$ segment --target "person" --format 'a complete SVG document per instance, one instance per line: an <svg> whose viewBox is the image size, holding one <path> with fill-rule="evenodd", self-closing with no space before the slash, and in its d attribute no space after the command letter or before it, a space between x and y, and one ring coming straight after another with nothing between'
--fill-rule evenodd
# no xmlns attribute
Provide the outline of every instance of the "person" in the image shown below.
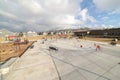
<svg viewBox="0 0 120 80"><path fill-rule="evenodd" d="M20 50L20 39L16 38L15 42L14 40L14 44L16 47L16 51Z"/></svg>
<svg viewBox="0 0 120 80"><path fill-rule="evenodd" d="M29 42L27 39L24 39L24 43L27 45Z"/></svg>
<svg viewBox="0 0 120 80"><path fill-rule="evenodd" d="M21 37L23 36L23 33L21 31L18 36Z"/></svg>
<svg viewBox="0 0 120 80"><path fill-rule="evenodd" d="M94 46L96 46L96 43L94 43Z"/></svg>
<svg viewBox="0 0 120 80"><path fill-rule="evenodd" d="M100 45L96 45L96 51L101 49Z"/></svg>
<svg viewBox="0 0 120 80"><path fill-rule="evenodd" d="M83 47L81 43L80 48L82 48Z"/></svg>

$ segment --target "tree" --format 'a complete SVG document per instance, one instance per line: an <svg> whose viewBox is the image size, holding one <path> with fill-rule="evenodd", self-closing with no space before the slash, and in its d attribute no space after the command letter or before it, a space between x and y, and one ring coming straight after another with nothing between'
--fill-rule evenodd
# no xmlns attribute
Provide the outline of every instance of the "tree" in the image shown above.
<svg viewBox="0 0 120 80"><path fill-rule="evenodd" d="M21 37L23 36L23 33L21 31L18 36Z"/></svg>

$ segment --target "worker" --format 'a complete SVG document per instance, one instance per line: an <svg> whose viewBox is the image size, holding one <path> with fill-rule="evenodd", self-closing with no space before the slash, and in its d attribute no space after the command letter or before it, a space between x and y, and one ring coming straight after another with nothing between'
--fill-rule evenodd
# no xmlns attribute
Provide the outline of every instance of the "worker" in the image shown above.
<svg viewBox="0 0 120 80"><path fill-rule="evenodd" d="M94 43L94 46L96 46L96 43Z"/></svg>
<svg viewBox="0 0 120 80"><path fill-rule="evenodd" d="M84 46L80 45L80 49L81 48Z"/></svg>
<svg viewBox="0 0 120 80"><path fill-rule="evenodd" d="M101 49L100 45L96 45L96 51Z"/></svg>

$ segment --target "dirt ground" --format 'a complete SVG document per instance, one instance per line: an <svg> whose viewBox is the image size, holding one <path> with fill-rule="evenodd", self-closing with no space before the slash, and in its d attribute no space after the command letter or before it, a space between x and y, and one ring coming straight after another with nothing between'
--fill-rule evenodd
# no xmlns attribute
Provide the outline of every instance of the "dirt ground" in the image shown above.
<svg viewBox="0 0 120 80"><path fill-rule="evenodd" d="M33 42L29 42L28 44L22 44L18 46L14 45L12 44L14 43L0 43L0 61L5 61L13 57L20 56L22 55L27 48L31 45L32 45Z"/></svg>
<svg viewBox="0 0 120 80"><path fill-rule="evenodd" d="M24 44L19 45L21 46L16 46L12 44L14 43L0 43L0 62L3 61L5 61L13 57L16 57L17 55L17 57L25 53L23 52L27 50L26 49L34 42L30 42L30 43L26 45ZM22 40L26 39L30 41L34 41L42 39L47 39L45 38L49 39L53 39L52 38L56 39L57 37L57 39L61 37L57 35L50 36L52 35L47 36L41 35L39 36L33 36L21 37L21 41ZM3 41L5 40L1 40L1 42ZM65 36L60 36L63 37Z"/></svg>
<svg viewBox="0 0 120 80"><path fill-rule="evenodd" d="M96 38L86 37L83 39L88 40L94 41L105 42L109 43L114 39L112 38ZM117 44L120 44L120 40L119 41L118 39Z"/></svg>
<svg viewBox="0 0 120 80"><path fill-rule="evenodd" d="M50 38L52 37L50 36L44 36L40 35L42 36L33 36L25 37L25 39L30 40L28 41L32 41L30 42L26 45L27 44L20 44L19 46L13 45L12 41L11 43L0 43L0 62L6 61L7 60L13 57L17 57L23 55L21 54L25 54L24 53L29 46L33 44L33 40L34 41L44 38ZM22 37L21 40L24 40L24 37ZM52 36L53 39L55 37L53 36ZM3 39L1 42L4 41Z"/></svg>
<svg viewBox="0 0 120 80"><path fill-rule="evenodd" d="M22 43L19 47L18 45L16 49L16 46L11 43L0 43L0 61L4 61L11 58L12 57L14 57L22 55L27 48L31 45L33 44L33 42L29 42L27 45L23 44ZM31 36L27 37L26 38L31 41L34 41L45 38L53 39L51 38L57 39L61 37L57 35L51 36L45 36L41 35L39 36L35 36L29 37ZM92 38L86 37L82 39L88 40L97 41L110 43L112 40L112 38ZM116 43L119 44L120 44L120 40ZM66 37L69 39L70 36Z"/></svg>

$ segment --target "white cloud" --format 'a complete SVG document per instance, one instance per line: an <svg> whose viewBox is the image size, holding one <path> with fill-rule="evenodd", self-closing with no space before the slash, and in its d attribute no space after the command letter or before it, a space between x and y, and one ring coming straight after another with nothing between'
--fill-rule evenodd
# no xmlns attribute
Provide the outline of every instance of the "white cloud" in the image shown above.
<svg viewBox="0 0 120 80"><path fill-rule="evenodd" d="M7 12L2 11L1 9L0 11L0 15L3 16L14 19L18 19L18 17L14 15Z"/></svg>
<svg viewBox="0 0 120 80"><path fill-rule="evenodd" d="M7 22L0 22L0 26L5 26L1 28L7 28L7 29L15 31L16 30L24 30L24 29L20 27L22 26L18 24L14 24ZM14 27L14 28L13 29L13 27Z"/></svg>
<svg viewBox="0 0 120 80"><path fill-rule="evenodd" d="M112 25L102 24L95 24L91 25L86 25L84 26L92 29L105 29L114 28L116 26Z"/></svg>
<svg viewBox="0 0 120 80"><path fill-rule="evenodd" d="M110 18L106 16L101 18L101 19L105 21L106 20Z"/></svg>
<svg viewBox="0 0 120 80"><path fill-rule="evenodd" d="M13 29L18 31L21 30L47 30L51 29L66 28L68 27L69 28L73 26L73 24L77 24L84 25L87 21L94 22L96 21L94 17L90 16L88 10L86 9L81 10L80 5L80 3L83 1L81 0L0 0L0 21L2 21L9 22L4 24L2 23L0 23L0 25L2 25L2 27L7 26L8 29L12 28ZM82 19L76 19L76 15L77 17L78 15L82 17ZM78 14L79 13L81 14Z"/></svg>
<svg viewBox="0 0 120 80"><path fill-rule="evenodd" d="M87 9L83 9L80 13L81 16L83 21L86 21L87 19L87 12L88 10Z"/></svg>
<svg viewBox="0 0 120 80"><path fill-rule="evenodd" d="M81 15L83 21L86 22L88 20L92 22L96 22L96 19L92 16L89 15L88 10L87 8L84 9L78 14Z"/></svg>
<svg viewBox="0 0 120 80"><path fill-rule="evenodd" d="M103 11L110 11L116 13L120 13L120 0L93 0L94 4L98 7L97 8Z"/></svg>
<svg viewBox="0 0 120 80"><path fill-rule="evenodd" d="M120 8L119 8L115 10L113 10L113 11L109 13L109 15L114 14L120 14Z"/></svg>
<svg viewBox="0 0 120 80"><path fill-rule="evenodd" d="M109 25L109 28L114 28L114 26L113 25Z"/></svg>
<svg viewBox="0 0 120 80"><path fill-rule="evenodd" d="M75 24L76 23L75 16L77 15L75 15L78 10L80 10L80 5L78 4L80 4L82 0L73 0L75 1L71 0L0 0L0 13L1 17L0 17L1 19L0 20L4 19L2 18L6 18L6 21L9 22L10 20L11 18L11 20L15 20L15 22L14 21L10 23L12 24L19 25L21 22L26 24L23 25L22 23L21 27L22 29L26 27L23 26L30 26L25 29L27 29L31 27L31 28L34 27L34 29L38 28L38 26L43 29L44 27L44 31L45 30L49 29L53 27L53 24ZM14 26L11 28L16 29ZM18 23L15 23L16 21ZM2 22L1 25L3 25ZM48 23L49 24L49 28L48 25ZM55 28L56 25L54 25ZM8 18L9 20L7 21ZM52 26L50 26L51 25L52 23Z"/></svg>
<svg viewBox="0 0 120 80"><path fill-rule="evenodd" d="M106 29L107 28L113 28L116 27L112 25L108 25L102 24L100 28Z"/></svg>
<svg viewBox="0 0 120 80"><path fill-rule="evenodd" d="M89 16L88 14L88 20L89 20L94 23L94 22L98 22L97 21L93 16Z"/></svg>

